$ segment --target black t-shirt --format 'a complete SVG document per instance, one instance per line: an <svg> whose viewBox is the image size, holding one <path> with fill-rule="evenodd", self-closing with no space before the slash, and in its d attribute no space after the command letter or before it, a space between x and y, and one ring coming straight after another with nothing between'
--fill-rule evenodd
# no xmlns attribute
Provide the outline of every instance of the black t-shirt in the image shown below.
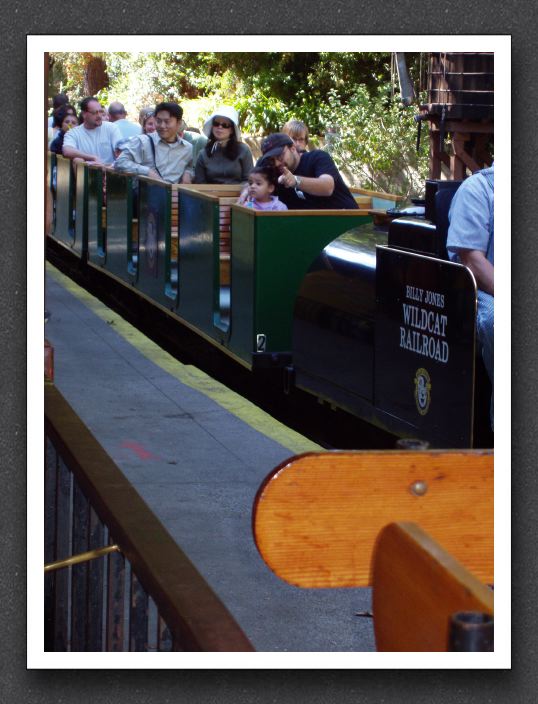
<svg viewBox="0 0 538 704"><path fill-rule="evenodd" d="M333 176L335 187L332 196L317 196L304 193L305 199L298 197L294 189L278 186L276 193L280 200L287 205L288 209L357 209L358 205L343 180L332 158L327 152L320 150L303 152L298 166L294 174L299 177L314 178L326 174Z"/></svg>

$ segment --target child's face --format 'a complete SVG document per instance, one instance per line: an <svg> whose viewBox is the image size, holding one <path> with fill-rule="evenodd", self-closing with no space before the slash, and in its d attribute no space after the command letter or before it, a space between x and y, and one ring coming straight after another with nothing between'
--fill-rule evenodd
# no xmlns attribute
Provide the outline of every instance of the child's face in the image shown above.
<svg viewBox="0 0 538 704"><path fill-rule="evenodd" d="M255 174L251 174L248 179L248 197L261 201L268 201L274 190L274 186L268 182L266 178L261 174L257 173Z"/></svg>

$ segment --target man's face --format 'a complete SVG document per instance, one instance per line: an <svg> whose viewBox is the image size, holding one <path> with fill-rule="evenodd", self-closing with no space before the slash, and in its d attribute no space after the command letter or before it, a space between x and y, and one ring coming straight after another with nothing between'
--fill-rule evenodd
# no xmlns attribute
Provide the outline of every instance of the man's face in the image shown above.
<svg viewBox="0 0 538 704"><path fill-rule="evenodd" d="M307 141L306 133L302 133L293 137L292 138L296 147L299 152L304 151L302 152L306 151Z"/></svg>
<svg viewBox="0 0 538 704"><path fill-rule="evenodd" d="M99 127L102 123L103 119L104 111L102 107L98 101L90 101L87 107L86 111L83 112L83 118L84 126L88 129L93 129Z"/></svg>
<svg viewBox="0 0 538 704"><path fill-rule="evenodd" d="M284 167L288 168L293 173L296 168L297 168L300 158L295 146L290 146L286 145L279 156L273 158L274 165L278 170L282 172Z"/></svg>
<svg viewBox="0 0 538 704"><path fill-rule="evenodd" d="M180 125L180 120L173 116L166 110L161 110L155 116L157 132L160 138L168 142L172 142L176 141L178 132Z"/></svg>

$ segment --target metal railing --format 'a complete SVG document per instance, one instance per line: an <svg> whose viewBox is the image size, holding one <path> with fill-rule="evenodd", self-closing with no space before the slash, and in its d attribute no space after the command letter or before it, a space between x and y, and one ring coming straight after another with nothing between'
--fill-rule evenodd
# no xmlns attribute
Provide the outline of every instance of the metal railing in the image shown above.
<svg viewBox="0 0 538 704"><path fill-rule="evenodd" d="M58 391L52 384L45 384L45 651L251 651L255 649L227 609Z"/></svg>

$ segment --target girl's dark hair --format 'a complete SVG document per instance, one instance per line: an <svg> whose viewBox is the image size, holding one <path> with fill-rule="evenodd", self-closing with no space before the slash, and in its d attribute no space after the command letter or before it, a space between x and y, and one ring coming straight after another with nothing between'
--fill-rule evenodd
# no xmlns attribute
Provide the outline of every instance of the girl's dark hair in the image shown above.
<svg viewBox="0 0 538 704"><path fill-rule="evenodd" d="M249 172L249 176L253 174L260 174L264 176L268 182L276 188L278 185L278 178L280 174L278 169L271 165L265 165L261 166L256 166Z"/></svg>
<svg viewBox="0 0 538 704"><path fill-rule="evenodd" d="M53 114L53 127L57 127L61 128L63 121L68 114L72 114L80 121L76 113L76 109L70 104L65 104L56 109Z"/></svg>
<svg viewBox="0 0 538 704"><path fill-rule="evenodd" d="M233 128L231 134L223 150L223 155L233 162L239 155L239 143ZM206 153L210 157L212 152L213 146L217 140L214 136L212 131L205 147Z"/></svg>

